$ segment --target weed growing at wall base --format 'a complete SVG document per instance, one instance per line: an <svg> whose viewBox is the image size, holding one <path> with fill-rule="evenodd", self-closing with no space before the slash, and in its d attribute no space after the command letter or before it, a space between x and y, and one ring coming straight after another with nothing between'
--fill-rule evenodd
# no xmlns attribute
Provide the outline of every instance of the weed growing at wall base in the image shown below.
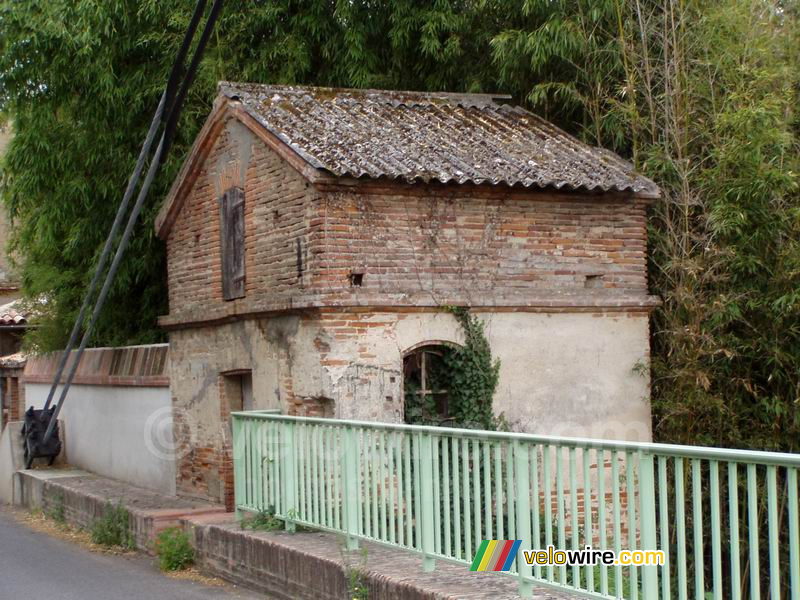
<svg viewBox="0 0 800 600"><path fill-rule="evenodd" d="M171 527L162 531L157 537L155 544L155 551L159 561L159 566L162 571L175 571L185 569L193 563L195 555L194 550L189 541L187 534L181 529L177 527Z"/></svg>
<svg viewBox="0 0 800 600"><path fill-rule="evenodd" d="M135 541L130 528L130 516L128 511L120 504L115 505L107 503L102 517L94 521L91 527L91 538L94 543L108 547L116 546L131 549L135 548Z"/></svg>

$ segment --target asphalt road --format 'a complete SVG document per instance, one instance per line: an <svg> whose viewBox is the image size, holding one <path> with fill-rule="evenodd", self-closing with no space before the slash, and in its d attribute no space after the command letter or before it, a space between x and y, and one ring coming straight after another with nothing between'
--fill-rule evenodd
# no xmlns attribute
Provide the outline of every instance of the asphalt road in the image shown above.
<svg viewBox="0 0 800 600"><path fill-rule="evenodd" d="M0 508L0 598L10 600L44 599L61 600L121 600L125 599L194 600L223 599L253 600L262 596L230 587L210 587L195 582L168 578L161 574L150 558L138 555L117 556L92 553L84 548L33 530L15 520L14 515L7 509Z"/></svg>

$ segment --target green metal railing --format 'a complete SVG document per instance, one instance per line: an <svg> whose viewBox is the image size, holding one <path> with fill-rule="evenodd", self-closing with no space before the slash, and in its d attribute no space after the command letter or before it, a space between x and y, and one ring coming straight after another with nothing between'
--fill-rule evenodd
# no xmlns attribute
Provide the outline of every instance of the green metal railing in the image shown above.
<svg viewBox="0 0 800 600"><path fill-rule="evenodd" d="M233 431L236 505L239 512L274 511L292 529L295 523L344 534L351 549L360 538L420 552L424 570L434 569L436 558L470 564L483 539L520 539L522 550L554 546L561 549L664 550L665 566L529 566L519 554L510 573L519 578L521 594L530 595L534 584L554 587L590 598L756 600L763 598L800 600L800 526L798 522L798 474L800 455L685 446L636 443L283 416L258 412L233 414Z"/></svg>

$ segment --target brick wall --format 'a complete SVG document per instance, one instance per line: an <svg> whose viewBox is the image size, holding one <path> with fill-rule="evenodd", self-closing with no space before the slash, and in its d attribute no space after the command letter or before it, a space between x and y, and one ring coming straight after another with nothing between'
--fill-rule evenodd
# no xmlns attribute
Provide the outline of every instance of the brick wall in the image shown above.
<svg viewBox="0 0 800 600"><path fill-rule="evenodd" d="M569 292L594 295L599 290L615 290L646 294L645 251L645 205L629 200L518 193L495 194L482 197L469 197L433 192L429 195L330 193L323 196L319 230L312 234L312 248L317 262L312 287L329 296L335 290L337 296L428 293L434 298L467 300L473 305L535 294ZM347 278L353 271L363 274L360 288L355 291Z"/></svg>
<svg viewBox="0 0 800 600"><path fill-rule="evenodd" d="M323 184L314 187L256 137L243 137L230 122L218 137L167 237L170 313L163 321L166 326L233 316L323 305L431 306L456 303L477 306L523 306L569 298L601 305L608 299L623 296L646 299L646 201L615 195L563 194L489 187L362 182L354 186ZM219 196L230 185L242 185L245 190L246 297L229 302L222 301L220 258Z"/></svg>
<svg viewBox="0 0 800 600"><path fill-rule="evenodd" d="M289 298L302 284L308 223L307 212L310 208L308 184L297 172L286 165L278 156L258 142L252 142L252 152L244 159L237 147L251 141L238 139L234 130L226 128L221 134L168 236L167 247L170 311L175 312L223 302L222 292L219 214L219 196L231 185L241 185L243 179L245 194L246 293L249 297L267 291L274 298ZM301 259L298 267L298 243Z"/></svg>

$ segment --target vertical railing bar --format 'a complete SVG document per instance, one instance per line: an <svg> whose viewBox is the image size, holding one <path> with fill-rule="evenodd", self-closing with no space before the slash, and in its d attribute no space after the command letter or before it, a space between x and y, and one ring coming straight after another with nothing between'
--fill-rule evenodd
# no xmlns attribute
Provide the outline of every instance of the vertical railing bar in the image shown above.
<svg viewBox="0 0 800 600"><path fill-rule="evenodd" d="M571 541L572 549L576 551L580 549L579 531L580 525L580 520L578 516L578 494L576 452L575 447L570 447L568 455L569 459L570 493L570 505ZM573 565L572 570L572 586L580 589L582 587L581 570L578 565Z"/></svg>
<svg viewBox="0 0 800 600"><path fill-rule="evenodd" d="M641 529L637 526L636 495L636 491L638 487L636 484L636 477L640 474L636 472L634 454L626 450L625 455L626 481L626 489L629 549L638 549L641 547L637 543L638 538L637 534ZM631 566L629 570L630 592L631 600L637 600L639 588L638 582L639 576L639 569L635 566Z"/></svg>
<svg viewBox="0 0 800 600"><path fill-rule="evenodd" d="M451 506L451 500L450 487L452 483L450 476L450 438L445 436L441 440L441 456L443 495L444 541L444 554L447 556L453 556L451 525L451 516L454 512Z"/></svg>
<svg viewBox="0 0 800 600"><path fill-rule="evenodd" d="M582 462L583 490L584 537L584 545L594 547L593 537L594 533L593 519L592 510L593 512L592 489L590 475L590 465L591 449L588 447L583 447L581 455ZM594 567L588 564L585 568L585 578L587 583L586 587L591 592L595 592Z"/></svg>
<svg viewBox="0 0 800 600"><path fill-rule="evenodd" d="M325 493L324 495L325 501L325 523L328 528L334 528L333 515L333 506L334 498L332 472L332 461L330 460L333 443L333 429L329 427L323 428L323 445L321 459L323 467L323 481Z"/></svg>
<svg viewBox="0 0 800 600"><path fill-rule="evenodd" d="M388 499L386 491L386 453L385 449L387 432L379 432L379 449L378 453L379 461L379 469L378 480L380 495L380 535L382 540L388 541L388 522L387 524Z"/></svg>
<svg viewBox="0 0 800 600"><path fill-rule="evenodd" d="M371 440L368 461L370 464L370 468L372 491L372 533L374 538L380 539L379 493L380 487L379 477L380 465L376 465L376 459L380 461L380 454L378 450L379 445L378 441L382 435L382 431L374 431Z"/></svg>
<svg viewBox="0 0 800 600"><path fill-rule="evenodd" d="M508 516L507 537L511 539L518 539L516 524L515 491L515 483L513 463L513 447L510 441L505 445L506 455L506 462L507 466L506 471L506 513Z"/></svg>
<svg viewBox="0 0 800 600"><path fill-rule="evenodd" d="M305 463L305 424L299 423L296 427L296 433L295 437L297 445L297 454L296 467L298 476L299 496L298 506L294 507L298 517L302 518L305 511L306 496Z"/></svg>
<svg viewBox="0 0 800 600"><path fill-rule="evenodd" d="M388 515L388 532L389 542L393 544L397 543L397 527L396 498L397 486L396 471L394 459L395 439L396 434L393 432L388 432L386 437L387 445L386 451L388 478L387 484L388 486L388 500L389 504Z"/></svg>
<svg viewBox="0 0 800 600"><path fill-rule="evenodd" d="M283 460L283 455L285 451L282 445L282 430L286 427L285 423L276 422L274 433L274 445L275 451L274 458L276 479L275 482L275 508L276 514L283 514L284 510L283 508L285 500L282 484L284 477L283 471L285 464Z"/></svg>
<svg viewBox="0 0 800 600"><path fill-rule="evenodd" d="M413 512L414 526L414 548L423 552L422 537L426 532L422 531L421 498L421 462L420 450L421 434L417 433L409 437L412 444L413 472L414 506Z"/></svg>
<svg viewBox="0 0 800 600"><path fill-rule="evenodd" d="M502 445L500 441L493 445L494 451L495 497L496 515L497 527L496 525L498 539L504 539L505 532L503 523L504 517L503 504L504 500L503 496L502 475L502 463L501 459Z"/></svg>
<svg viewBox="0 0 800 600"><path fill-rule="evenodd" d="M677 545L677 564L679 600L688 600L688 590L687 567L685 499L684 487L685 483L684 464L684 459L676 456L675 461L675 514Z"/></svg>
<svg viewBox="0 0 800 600"><path fill-rule="evenodd" d="M704 560L703 519L702 493L701 476L701 463L700 459L692 459L691 463L692 469L692 510L694 545L695 579L695 596L696 600L704 600L705 595L704 580L704 571L705 567Z"/></svg>
<svg viewBox="0 0 800 600"><path fill-rule="evenodd" d="M274 433L275 423L268 421L264 423L266 428L265 443L266 449L264 459L264 467L267 472L267 483L268 487L267 496L267 505L274 510L277 500L274 487L276 479L274 458L275 454L274 443Z"/></svg>
<svg viewBox="0 0 800 600"><path fill-rule="evenodd" d="M406 535L405 540L407 548L414 548L413 523L413 498L412 491L411 452L412 436L408 434L404 436L403 442L405 473L405 509L404 516Z"/></svg>
<svg viewBox="0 0 800 600"><path fill-rule="evenodd" d="M728 498L729 520L731 566L731 600L741 600L740 554L739 525L738 475L738 464L731 461L728 465Z"/></svg>
<svg viewBox="0 0 800 600"><path fill-rule="evenodd" d="M598 474L598 533L600 545L600 549L603 551L607 550L607 538L606 491L605 487L606 481L606 451L600 448L595 451ZM600 569L601 589L601 594L608 595L608 566L602 565Z"/></svg>
<svg viewBox="0 0 800 600"><path fill-rule="evenodd" d="M640 488L636 483L637 477L640 475L641 467L637 472L635 456L632 452L625 452L625 478L626 488L625 495L627 499L628 509L628 547L632 550L642 548L637 542L641 541L637 535L641 530L638 524L636 505L636 490ZM630 566L629 574L631 593L631 600L638 600L639 596L639 568L635 566Z"/></svg>
<svg viewBox="0 0 800 600"><path fill-rule="evenodd" d="M343 500L341 496L341 481L340 458L343 463L344 455L342 448L342 430L338 426L332 429L332 447L329 455L332 462L333 472L333 520L335 528L340 530L344 529L341 518Z"/></svg>
<svg viewBox="0 0 800 600"><path fill-rule="evenodd" d="M318 437L317 460L317 469L319 480L319 522L325 526L330 527L327 521L327 496L328 492L327 485L326 467L324 458L325 456L325 442L326 426L318 426L317 439Z"/></svg>
<svg viewBox="0 0 800 600"><path fill-rule="evenodd" d="M500 539L500 535L495 538L493 534L492 517L492 497L491 474L491 461L490 446L491 442L484 440L481 444L483 448L483 496L484 512L485 534L485 539Z"/></svg>
<svg viewBox="0 0 800 600"><path fill-rule="evenodd" d="M659 503L660 537L660 545L661 549L664 554L664 564L661 570L661 582L662 600L671 600L671 579L672 573L670 555L669 499L668 474L668 462L669 458L665 456L658 456L658 471L659 489L658 493ZM680 527L684 524L676 524L676 527Z"/></svg>
<svg viewBox="0 0 800 600"><path fill-rule="evenodd" d="M480 484L481 458L479 448L480 442L476 439L472 439L472 470L473 494L472 498L473 502L473 517L474 519L473 538L476 549L480 546L482 539L482 518L481 503Z"/></svg>
<svg viewBox="0 0 800 600"><path fill-rule="evenodd" d="M531 549L530 496L531 485L530 480L528 446L516 439L513 443L514 462L516 473L517 492L516 497L518 534L516 538L521 540L521 549ZM516 561L519 578L520 595L526 597L530 595L532 590L531 577L531 566L518 557Z"/></svg>
<svg viewBox="0 0 800 600"><path fill-rule="evenodd" d="M800 521L798 513L800 506L798 502L798 473L796 468L787 467L788 507L789 545L790 573L790 600L800 600Z"/></svg>
<svg viewBox="0 0 800 600"><path fill-rule="evenodd" d="M307 479L307 511L305 515L305 520L309 522L315 522L314 511L315 513L315 503L316 490L314 473L315 467L315 453L314 448L316 427L313 425L306 426L306 440L305 471Z"/></svg>
<svg viewBox="0 0 800 600"><path fill-rule="evenodd" d="M343 459L342 472L342 496L344 528L346 532L346 547L351 550L357 548L357 537L361 532L359 508L361 498L360 481L360 470L358 464L360 455L358 433L352 426L345 426L341 431L341 447Z"/></svg>
<svg viewBox="0 0 800 600"><path fill-rule="evenodd" d="M486 534L485 539L489 540L501 538L499 536L495 537L492 533L492 470L491 453L489 447L492 444L487 439L480 443L483 448L483 521L485 525Z"/></svg>
<svg viewBox="0 0 800 600"><path fill-rule="evenodd" d="M713 589L714 600L722 600L722 558L721 535L720 497L719 464L717 460L709 460L710 478L711 529L712 557L712 567Z"/></svg>
<svg viewBox="0 0 800 600"><path fill-rule="evenodd" d="M781 597L780 576L779 531L778 503L777 498L777 467L773 465L767 465L767 489L769 556L770 588L770 596L771 600L776 600Z"/></svg>
<svg viewBox="0 0 800 600"><path fill-rule="evenodd" d="M372 527L373 523L372 510L372 436L373 432L365 431L362 438L363 444L362 452L359 455L363 464L363 528L364 535L368 537L374 537Z"/></svg>
<svg viewBox="0 0 800 600"><path fill-rule="evenodd" d="M553 544L552 499L552 458L551 445L542 446L543 455L542 457L544 472L543 476L545 492L543 509L545 517L545 539L547 548ZM548 564L547 569L547 581L554 582L554 568L552 564Z"/></svg>
<svg viewBox="0 0 800 600"><path fill-rule="evenodd" d="M285 523L286 529L290 531L294 530L294 523L290 516L290 512L295 512L297 508L298 489L297 458L297 445L298 441L297 426L293 423L286 423L283 428L284 435L281 436L283 460L283 466L282 470L284 475L282 482L284 503L283 508L283 514L286 519Z"/></svg>
<svg viewBox="0 0 800 600"><path fill-rule="evenodd" d="M305 454L305 473L307 484L307 507L305 517L305 521L314 522L314 504L315 490L313 472L314 468L313 463L314 458L313 453L314 431L315 427L312 425L308 425L305 430L306 435Z"/></svg>
<svg viewBox="0 0 800 600"><path fill-rule="evenodd" d="M365 515L364 498L365 500L364 489L366 484L363 478L363 472L361 463L363 462L364 450L365 441L361 431L354 428L353 431L355 438L356 457L358 460L355 471L356 477L355 490L357 495L356 510L358 529L359 535L366 535Z"/></svg>
<svg viewBox="0 0 800 600"><path fill-rule="evenodd" d="M614 550L618 557L622 547L621 518L619 468L619 461L618 452L611 451L612 465L611 483L612 487L613 533ZM621 565L615 565L615 584L614 588L619 596L623 588L622 569Z"/></svg>
<svg viewBox="0 0 800 600"><path fill-rule="evenodd" d="M254 421L253 458L254 494L255 505L259 511L264 511L263 498L263 475L261 467L262 450L261 447L261 435L262 431L261 422Z"/></svg>
<svg viewBox="0 0 800 600"><path fill-rule="evenodd" d="M637 453L639 470L637 479L640 498L640 505L639 518L641 535L639 548L646 552L658 550L657 520L656 513L656 495L655 464L653 454L641 451ZM658 600L659 596L658 575L658 567L654 565L643 565L641 569L642 595L644 600Z"/></svg>
<svg viewBox="0 0 800 600"><path fill-rule="evenodd" d="M433 468L435 451L434 440L438 438L429 432L421 433L417 439L420 446L418 455L420 460L417 464L420 475L418 482L424 482L424 486L420 485L420 507L417 527L422 539L421 548L423 555L423 571L428 572L433 571L435 567L434 555L436 551L435 540L436 529L434 516L438 509L434 496L438 489L439 482Z"/></svg>
<svg viewBox="0 0 800 600"><path fill-rule="evenodd" d="M530 475L532 487L531 497L533 520L533 549L541 549L541 527L540 504L539 481L539 473L538 460L539 446L530 444L531 464L531 473ZM533 570L535 578L542 579L541 566L537 563Z"/></svg>
<svg viewBox="0 0 800 600"><path fill-rule="evenodd" d="M471 518L470 487L469 474L469 443L467 439L463 437L461 446L462 488L464 511L464 518L463 531L465 543L465 553L466 557L471 557L473 553L472 549L473 537Z"/></svg>
<svg viewBox="0 0 800 600"><path fill-rule="evenodd" d="M431 438L433 467L433 509L434 545L435 551L438 555L442 553L442 546L441 517L442 510L441 505L441 487L439 449L439 444L440 436L431 434Z"/></svg>
<svg viewBox="0 0 800 600"><path fill-rule="evenodd" d="M405 433L398 433L395 442L395 449L396 463L398 472L397 479L397 534L398 544L403 547L406 543L405 532L405 525L406 497L404 493L405 472L403 459L404 457L404 451Z"/></svg>
<svg viewBox="0 0 800 600"><path fill-rule="evenodd" d="M256 486L254 474L254 465L253 430L254 424L254 420L248 420L247 425L247 445L248 493L248 506L254 510L258 510L255 494Z"/></svg>
<svg viewBox="0 0 800 600"><path fill-rule="evenodd" d="M564 479L563 456L563 450L561 446L556 446L556 470L557 508L557 521L558 547L563 550L566 545L564 498ZM565 565L559 566L560 579L560 583L565 586L567 582L567 569Z"/></svg>
<svg viewBox="0 0 800 600"><path fill-rule="evenodd" d="M320 441L319 436L321 427L315 425L312 429L312 470L312 480L314 484L314 509L313 518L315 523L319 524L321 521L321 486L322 480L320 476Z"/></svg>
<svg viewBox="0 0 800 600"><path fill-rule="evenodd" d="M757 493L757 473L755 464L748 463L746 468L747 476L748 527L749 545L750 600L760 600L760 576L759 553L758 518Z"/></svg>
<svg viewBox="0 0 800 600"><path fill-rule="evenodd" d="M453 518L454 522L455 552L456 558L468 558L462 552L462 540L461 523L462 519L461 504L460 465L458 460L459 456L459 443L456 437L450 437L450 450L452 467L453 487L453 505L454 511Z"/></svg>

